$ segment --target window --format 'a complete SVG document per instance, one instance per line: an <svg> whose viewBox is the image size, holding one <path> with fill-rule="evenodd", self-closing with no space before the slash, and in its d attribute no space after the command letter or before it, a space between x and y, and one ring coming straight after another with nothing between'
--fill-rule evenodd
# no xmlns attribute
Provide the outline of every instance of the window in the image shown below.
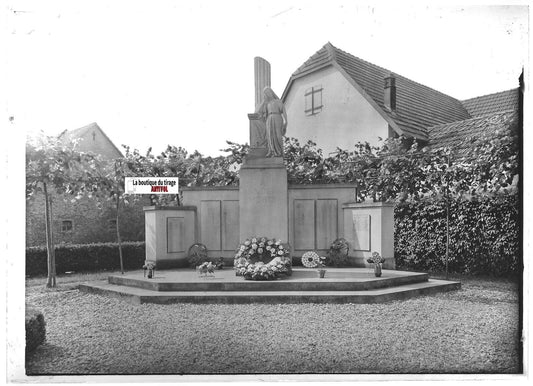
<svg viewBox="0 0 533 386"><path fill-rule="evenodd" d="M109 219L108 222L108 229L111 230L115 230L116 228L116 219Z"/></svg>
<svg viewBox="0 0 533 386"><path fill-rule="evenodd" d="M70 220L63 220L61 224L61 232L69 232L73 230L73 222Z"/></svg>
<svg viewBox="0 0 533 386"><path fill-rule="evenodd" d="M305 95L305 114L309 116L317 114L321 111L323 106L322 103L322 91L323 89L321 85L315 86L306 90Z"/></svg>

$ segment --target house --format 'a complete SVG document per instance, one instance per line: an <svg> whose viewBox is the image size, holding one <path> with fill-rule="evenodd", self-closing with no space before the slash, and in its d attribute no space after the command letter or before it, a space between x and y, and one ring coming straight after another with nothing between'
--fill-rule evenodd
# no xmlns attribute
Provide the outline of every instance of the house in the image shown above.
<svg viewBox="0 0 533 386"><path fill-rule="evenodd" d="M462 101L358 58L327 43L292 74L282 96L288 116L287 136L297 138L303 142L313 140L326 156L337 148L350 149L358 142L368 142L372 145L378 145L378 140L401 135L417 139L423 145L436 145L453 133L467 135L464 129L476 127L479 132L479 125L490 120L477 118L491 114L499 114L506 111L518 112L520 93L518 88Z"/></svg>
<svg viewBox="0 0 533 386"><path fill-rule="evenodd" d="M58 137L66 143L71 143L76 142L75 149L81 152L90 152L101 155L103 159L110 160L123 157L121 152L98 125L98 124L94 122L90 124L74 130L64 130Z"/></svg>
<svg viewBox="0 0 533 386"><path fill-rule="evenodd" d="M116 211L114 202L106 202L100 206L96 200L85 197L73 202L71 196L52 193L54 237L54 243L80 243L111 242L116 240ZM58 137L66 143L74 143L77 150L101 155L104 160L111 160L124 157L121 152L98 125L97 123L92 123L81 128L62 132ZM37 194L26 202L26 246L32 246L44 245L46 241L44 206L44 194ZM149 205L149 199L144 197L137 202L121 208L121 238L125 241L144 241L144 215L142 205Z"/></svg>

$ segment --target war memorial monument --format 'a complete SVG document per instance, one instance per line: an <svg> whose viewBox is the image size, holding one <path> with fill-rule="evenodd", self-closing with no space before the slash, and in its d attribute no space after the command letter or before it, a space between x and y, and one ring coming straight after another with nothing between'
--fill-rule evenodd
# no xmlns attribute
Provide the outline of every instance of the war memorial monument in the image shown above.
<svg viewBox="0 0 533 386"><path fill-rule="evenodd" d="M277 303L314 302L325 303L375 303L461 288L459 282L429 279L429 274L394 270L394 223L393 204L386 202L355 202L355 184L289 185L283 158L283 137L289 124L283 104L270 87L270 63L256 56L254 64L255 77L255 111L249 114L249 152L239 169L239 187L183 187L183 206L145 207L146 260L158 268L150 278L139 266L139 272L109 277L108 283L81 285L81 290L116 296L134 303L245 303L254 302ZM205 245L208 260L224 260L224 268L219 270L189 267L187 256L191 245ZM349 266L315 268L336 240L343 240ZM292 264L306 259L312 262L304 267Z"/></svg>

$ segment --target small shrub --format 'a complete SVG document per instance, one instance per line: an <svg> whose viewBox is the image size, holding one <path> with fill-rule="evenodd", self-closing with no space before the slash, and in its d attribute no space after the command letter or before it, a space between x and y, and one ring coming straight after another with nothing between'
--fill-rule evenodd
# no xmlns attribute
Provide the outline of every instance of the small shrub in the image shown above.
<svg viewBox="0 0 533 386"><path fill-rule="evenodd" d="M338 267L347 266L349 261L348 257L349 249L347 241L343 238L339 238L333 241L328 252L326 264L327 265Z"/></svg>
<svg viewBox="0 0 533 386"><path fill-rule="evenodd" d="M188 252L188 261L191 268L194 268L206 262L210 262L210 259L208 258L207 247L200 243L195 243L189 247Z"/></svg>
<svg viewBox="0 0 533 386"><path fill-rule="evenodd" d="M26 353L29 353L33 351L40 345L44 343L46 339L46 325L43 314L31 306L26 306L25 317L26 345Z"/></svg>

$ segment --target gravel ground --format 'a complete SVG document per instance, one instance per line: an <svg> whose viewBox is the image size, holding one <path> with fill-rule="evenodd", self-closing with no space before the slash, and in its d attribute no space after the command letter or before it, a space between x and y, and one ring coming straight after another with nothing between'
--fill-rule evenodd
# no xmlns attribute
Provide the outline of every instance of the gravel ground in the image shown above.
<svg viewBox="0 0 533 386"><path fill-rule="evenodd" d="M518 322L519 318L517 286L511 282L460 278L464 287L459 291L382 304L367 305L351 304L339 305L317 304L273 305L254 304L240 305L132 305L117 299L78 292L71 284L61 284L58 289L47 290L40 284L26 287L26 300L43 312L47 325L47 342L26 358L27 375L90 374L150 374L341 373L516 373L521 371Z"/></svg>

